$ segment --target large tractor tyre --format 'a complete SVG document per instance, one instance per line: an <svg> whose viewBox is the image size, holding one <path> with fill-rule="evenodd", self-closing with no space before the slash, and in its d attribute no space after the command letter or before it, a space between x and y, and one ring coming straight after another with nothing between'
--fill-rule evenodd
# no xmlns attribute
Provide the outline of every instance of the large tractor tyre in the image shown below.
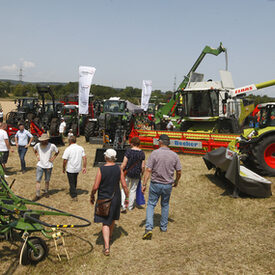
<svg viewBox="0 0 275 275"><path fill-rule="evenodd" d="M259 173L263 175L275 176L275 136L269 136L265 137L254 147L252 151L254 159L255 166Z"/></svg>
<svg viewBox="0 0 275 275"><path fill-rule="evenodd" d="M39 117L35 117L33 120L34 123L38 126L40 126L40 121Z"/></svg>
<svg viewBox="0 0 275 275"><path fill-rule="evenodd" d="M75 137L79 136L78 131L78 124L74 123L75 124L72 124L71 128L73 133Z"/></svg>
<svg viewBox="0 0 275 275"><path fill-rule="evenodd" d="M52 121L50 125L50 134L51 136L55 136L58 135L58 131L57 130L58 126L57 122L53 121Z"/></svg>
<svg viewBox="0 0 275 275"><path fill-rule="evenodd" d="M27 113L26 117L28 120L29 121L33 120L35 117L36 116L32 113Z"/></svg>
<svg viewBox="0 0 275 275"><path fill-rule="evenodd" d="M13 147L14 146L16 145L15 140L15 135L11 135L9 138L10 143Z"/></svg>
<svg viewBox="0 0 275 275"><path fill-rule="evenodd" d="M9 112L6 116L6 123L9 124L15 124L17 122L16 117L16 113L14 112Z"/></svg>
<svg viewBox="0 0 275 275"><path fill-rule="evenodd" d="M95 124L92 122L88 122L86 126L85 127L84 133L86 142L89 142L89 138L94 136L95 135L94 131L95 127Z"/></svg>
<svg viewBox="0 0 275 275"><path fill-rule="evenodd" d="M36 264L41 261L45 259L45 258L48 254L48 248L45 242L45 241L40 238L36 237L32 237L28 239L32 244L35 247L36 251L27 243L26 242L25 247L23 243L20 250L21 257L21 264L24 265L32 264ZM23 252L22 250L23 248Z"/></svg>

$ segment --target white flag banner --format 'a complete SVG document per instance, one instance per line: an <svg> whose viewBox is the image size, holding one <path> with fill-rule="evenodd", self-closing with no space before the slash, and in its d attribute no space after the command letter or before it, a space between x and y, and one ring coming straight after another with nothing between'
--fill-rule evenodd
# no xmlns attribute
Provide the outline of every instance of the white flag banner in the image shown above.
<svg viewBox="0 0 275 275"><path fill-rule="evenodd" d="M150 80L143 80L142 87L141 104L141 108L145 111L147 111L149 104L150 99L152 90L152 81Z"/></svg>
<svg viewBox="0 0 275 275"><path fill-rule="evenodd" d="M79 114L88 114L89 96L91 84L96 70L94 67L84 66L79 66Z"/></svg>

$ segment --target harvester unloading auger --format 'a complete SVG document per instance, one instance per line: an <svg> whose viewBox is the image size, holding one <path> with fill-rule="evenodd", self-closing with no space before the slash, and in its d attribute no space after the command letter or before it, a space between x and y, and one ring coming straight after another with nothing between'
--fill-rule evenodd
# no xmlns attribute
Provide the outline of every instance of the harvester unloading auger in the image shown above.
<svg viewBox="0 0 275 275"><path fill-rule="evenodd" d="M54 240L55 246L59 260L61 260L57 244L57 240L61 240L67 257L69 260L69 255L65 246L65 243L61 229L79 228L88 226L92 223L85 218L50 207L18 196L11 191L12 182L10 187L2 175L0 178L0 239L11 240L18 238L22 241L22 245L20 248L20 256L19 261L21 265L35 264L43 260L48 255L48 250L46 242L42 239L36 236L31 238L31 234L39 232L43 234L46 238ZM53 224L48 221L43 221L42 218L49 216L59 216L68 217L84 222L81 224ZM44 210L38 210L42 208Z"/></svg>

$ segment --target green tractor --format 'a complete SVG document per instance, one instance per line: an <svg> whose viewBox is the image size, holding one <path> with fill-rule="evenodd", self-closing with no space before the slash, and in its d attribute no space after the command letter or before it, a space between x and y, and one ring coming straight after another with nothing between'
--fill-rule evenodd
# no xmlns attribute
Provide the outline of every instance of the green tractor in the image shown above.
<svg viewBox="0 0 275 275"><path fill-rule="evenodd" d="M63 117L66 123L66 124L65 134L66 136L71 128L74 135L75 136L79 136L78 125L78 105L65 105L63 109Z"/></svg>
<svg viewBox="0 0 275 275"><path fill-rule="evenodd" d="M255 117L258 123L258 128L251 128L245 129L242 136L235 141L229 144L229 149L236 151L240 154L242 160L245 165L253 170L257 171L259 174L264 175L275 176L275 101L270 103L265 103L257 105L259 110L259 116Z"/></svg>
<svg viewBox="0 0 275 275"><path fill-rule="evenodd" d="M128 136L130 132L130 116L128 112L127 106L127 102L117 97L112 97L109 99L103 101L103 106L101 106L101 111L97 119L91 119L85 128L85 135L86 141L90 141L91 137L94 141L93 137L99 137L103 136L103 137L107 136L108 143L112 143L117 140L116 135L117 137L116 131L121 130L125 131L125 135Z"/></svg>
<svg viewBox="0 0 275 275"><path fill-rule="evenodd" d="M102 136L102 138L91 138L89 143L98 143L99 139L101 139L101 144L103 141L103 148L98 148L96 151L94 166L99 166L105 162L104 153L106 149L111 147L117 151L117 158L116 162L121 163L123 159L127 146L126 142L127 138L130 133L131 117L128 111L127 106L127 102L116 97L114 97L107 100L105 100L103 104L103 111L98 118L98 122L99 136Z"/></svg>

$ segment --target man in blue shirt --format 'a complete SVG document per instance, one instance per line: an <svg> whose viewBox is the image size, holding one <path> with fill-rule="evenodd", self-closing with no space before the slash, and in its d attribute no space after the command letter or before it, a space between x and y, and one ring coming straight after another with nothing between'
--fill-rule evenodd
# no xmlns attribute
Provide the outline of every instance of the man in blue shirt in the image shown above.
<svg viewBox="0 0 275 275"><path fill-rule="evenodd" d="M19 129L16 134L15 137L15 141L17 149L18 147L18 152L21 164L21 172L24 174L26 172L26 168L25 157L27 151L33 139L33 137L31 133L25 129L24 124L20 123L19 125Z"/></svg>

